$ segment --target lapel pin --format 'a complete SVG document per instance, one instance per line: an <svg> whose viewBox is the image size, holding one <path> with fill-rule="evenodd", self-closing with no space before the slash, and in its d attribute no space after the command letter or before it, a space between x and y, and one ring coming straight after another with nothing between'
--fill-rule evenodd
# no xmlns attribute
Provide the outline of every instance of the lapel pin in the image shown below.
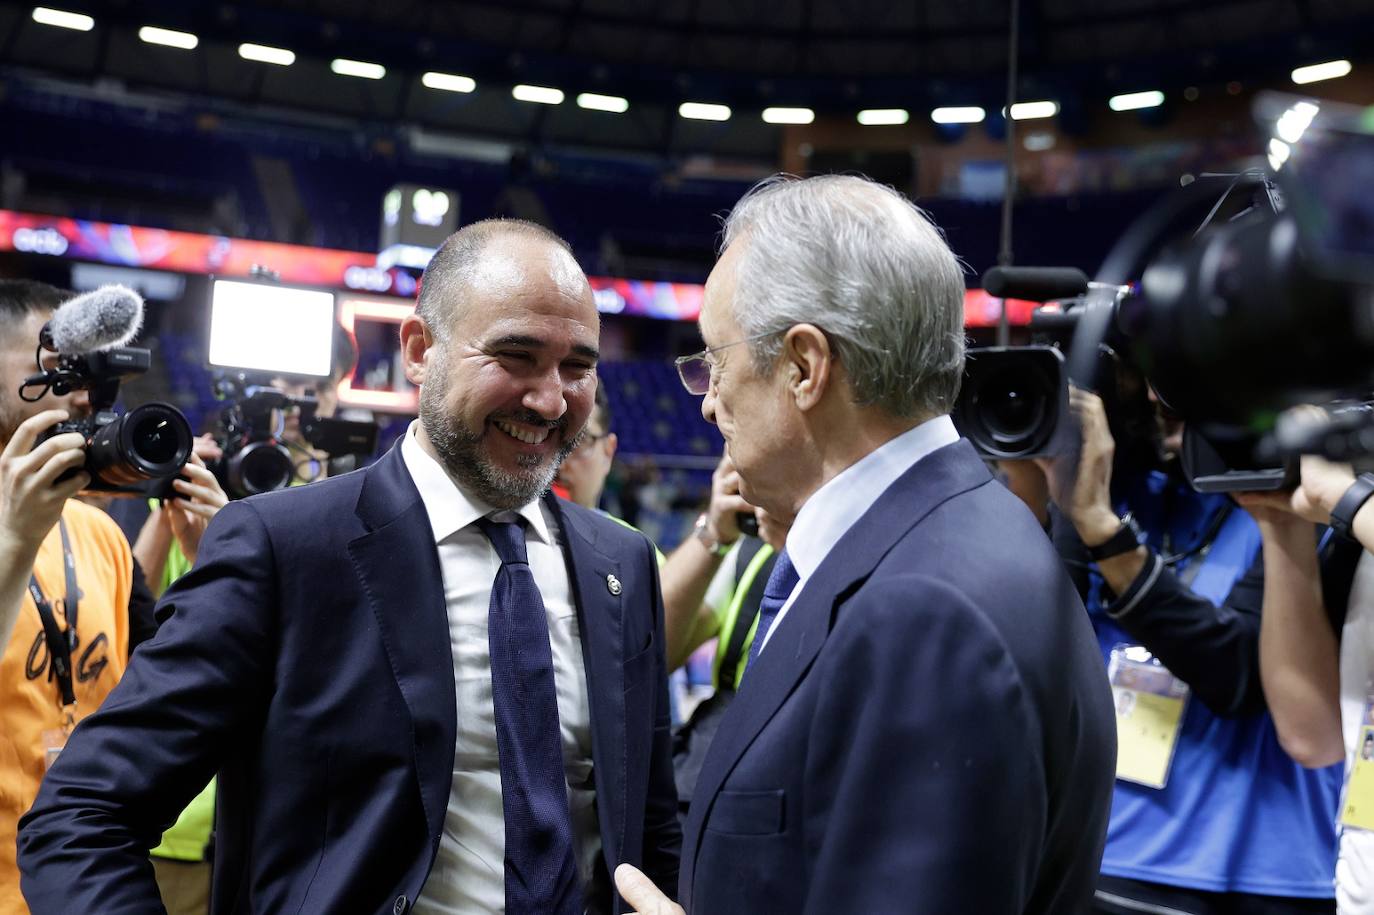
<svg viewBox="0 0 1374 915"><path fill-rule="evenodd" d="M621 594L622 586L620 582L613 573L606 576L606 585L608 590L612 595L617 596Z"/></svg>

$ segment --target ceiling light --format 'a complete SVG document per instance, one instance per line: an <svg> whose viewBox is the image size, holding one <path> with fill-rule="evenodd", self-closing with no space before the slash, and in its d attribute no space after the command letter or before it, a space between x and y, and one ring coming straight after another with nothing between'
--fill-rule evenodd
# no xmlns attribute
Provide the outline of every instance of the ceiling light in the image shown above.
<svg viewBox="0 0 1374 915"><path fill-rule="evenodd" d="M798 107L771 107L765 109L762 114L762 118L767 124L802 125L813 123L815 117L813 109Z"/></svg>
<svg viewBox="0 0 1374 915"><path fill-rule="evenodd" d="M339 75L376 80L383 78L386 73L385 67L379 64L347 59L334 59L331 63L331 71Z"/></svg>
<svg viewBox="0 0 1374 915"><path fill-rule="evenodd" d="M931 113L932 121L939 124L957 124L978 123L983 121L985 117L984 108L973 106L964 107L943 107L934 109Z"/></svg>
<svg viewBox="0 0 1374 915"><path fill-rule="evenodd" d="M250 43L242 43L238 49L239 54L243 59L283 66L289 66L295 62L295 52L286 49Z"/></svg>
<svg viewBox="0 0 1374 915"><path fill-rule="evenodd" d="M1297 84L1304 84L1346 76L1352 71L1351 63L1347 60L1336 60L1297 68L1291 72L1292 81Z"/></svg>
<svg viewBox="0 0 1374 915"><path fill-rule="evenodd" d="M1165 97L1163 91L1151 90L1112 96L1108 102L1109 108L1114 111L1124 111L1153 108L1162 105Z"/></svg>
<svg viewBox="0 0 1374 915"><path fill-rule="evenodd" d="M686 119L717 121L727 121L731 115L731 109L726 105L710 103L690 102L684 102L678 107L679 115Z"/></svg>
<svg viewBox="0 0 1374 915"><path fill-rule="evenodd" d="M904 109L867 109L859 112L857 116L858 123L865 126L882 126L906 124L909 120L909 112Z"/></svg>
<svg viewBox="0 0 1374 915"><path fill-rule="evenodd" d="M556 88L520 84L513 87L512 94L515 99L526 102L551 105L557 105L562 103L565 97L563 91Z"/></svg>
<svg viewBox="0 0 1374 915"><path fill-rule="evenodd" d="M577 106L587 109L615 113L623 113L627 111L629 106L627 99L621 97L589 93L581 93L576 98Z"/></svg>
<svg viewBox="0 0 1374 915"><path fill-rule="evenodd" d="M476 88L476 83L472 78L465 76L431 71L423 74L421 81L425 87L437 90L465 93L471 93Z"/></svg>
<svg viewBox="0 0 1374 915"><path fill-rule="evenodd" d="M32 12L33 20L41 24L81 31L90 31L94 26L94 20L90 15L42 7L35 7Z"/></svg>
<svg viewBox="0 0 1374 915"><path fill-rule="evenodd" d="M151 26L144 26L139 29L139 39L147 43L188 50L196 48L198 44L198 37L194 34L175 30Z"/></svg>
<svg viewBox="0 0 1374 915"><path fill-rule="evenodd" d="M1051 100L1016 103L1011 106L1011 116L1013 120L1023 120L1040 119L1052 117L1059 112L1059 106L1057 102Z"/></svg>

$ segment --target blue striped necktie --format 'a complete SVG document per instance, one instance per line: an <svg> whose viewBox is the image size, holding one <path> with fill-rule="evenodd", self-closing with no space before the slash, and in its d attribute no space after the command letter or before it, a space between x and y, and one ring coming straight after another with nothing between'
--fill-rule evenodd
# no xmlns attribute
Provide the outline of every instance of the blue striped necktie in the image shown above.
<svg viewBox="0 0 1374 915"><path fill-rule="evenodd" d="M544 604L528 561L522 524L484 519L477 522L502 561L493 584L489 609L489 650L505 832L504 880L507 915L576 915L582 911L561 742L561 732L549 634Z"/></svg>
<svg viewBox="0 0 1374 915"><path fill-rule="evenodd" d="M763 596L760 602L758 623L746 666L746 673L756 660L766 637L778 613L799 581L799 576L785 548L778 555L765 587Z"/></svg>

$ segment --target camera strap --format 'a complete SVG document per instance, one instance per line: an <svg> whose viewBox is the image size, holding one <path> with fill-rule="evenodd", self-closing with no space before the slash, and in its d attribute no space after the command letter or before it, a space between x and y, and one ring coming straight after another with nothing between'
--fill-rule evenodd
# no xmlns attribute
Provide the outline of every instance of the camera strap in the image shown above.
<svg viewBox="0 0 1374 915"><path fill-rule="evenodd" d="M72 657L75 644L79 605L79 594L74 559L64 521L59 518L59 529L62 542L66 593L65 602L66 630L59 628L52 605L45 596L34 574L30 575L29 590L34 601L43 626L53 668L59 687L64 707L72 708L76 703L72 671Z"/></svg>

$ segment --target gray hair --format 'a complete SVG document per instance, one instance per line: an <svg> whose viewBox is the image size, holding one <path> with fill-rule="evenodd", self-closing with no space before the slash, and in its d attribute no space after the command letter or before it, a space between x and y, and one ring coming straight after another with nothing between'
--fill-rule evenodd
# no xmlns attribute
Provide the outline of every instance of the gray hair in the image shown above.
<svg viewBox="0 0 1374 915"><path fill-rule="evenodd" d="M949 413L956 401L964 369L964 283L962 266L928 216L896 190L862 177L834 175L801 179L779 174L755 186L742 198L725 221L723 248L743 239L736 279L734 315L745 336L767 335L749 344L755 369L767 372L782 351L782 334L795 324L811 323L825 332L852 385L858 405L876 405L891 415L906 419Z"/></svg>
<svg viewBox="0 0 1374 915"><path fill-rule="evenodd" d="M573 252L570 244L555 232L539 224L525 220L509 218L494 218L471 223L449 236L431 259L424 272L415 310L440 342L446 342L458 306L464 298L481 255L489 243L501 236L512 236L551 243L572 256Z"/></svg>

